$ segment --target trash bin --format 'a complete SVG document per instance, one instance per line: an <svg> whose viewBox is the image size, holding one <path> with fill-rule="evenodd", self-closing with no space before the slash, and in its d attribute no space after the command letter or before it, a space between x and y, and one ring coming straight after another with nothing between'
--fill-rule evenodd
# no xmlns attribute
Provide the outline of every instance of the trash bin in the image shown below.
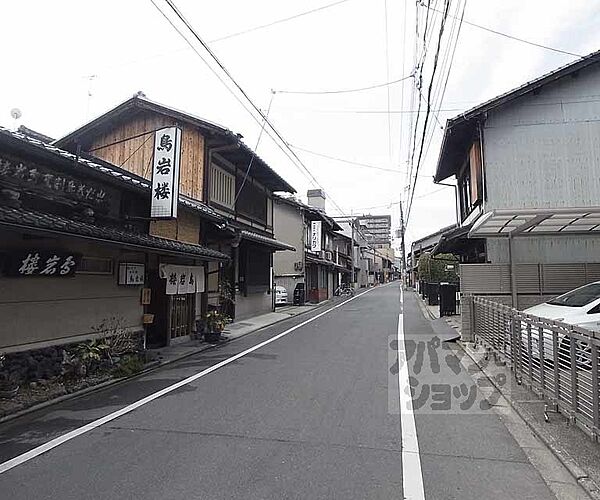
<svg viewBox="0 0 600 500"><path fill-rule="evenodd" d="M293 293L293 304L296 305L304 305L305 301L305 287L304 283L297 283Z"/></svg>
<svg viewBox="0 0 600 500"><path fill-rule="evenodd" d="M457 285L450 283L440 283L439 294L440 316L450 316L456 314L456 308L457 304L456 299Z"/></svg>
<svg viewBox="0 0 600 500"><path fill-rule="evenodd" d="M427 286L427 292L428 304L431 305L438 305L439 303L439 284L437 283L429 283L425 286Z"/></svg>

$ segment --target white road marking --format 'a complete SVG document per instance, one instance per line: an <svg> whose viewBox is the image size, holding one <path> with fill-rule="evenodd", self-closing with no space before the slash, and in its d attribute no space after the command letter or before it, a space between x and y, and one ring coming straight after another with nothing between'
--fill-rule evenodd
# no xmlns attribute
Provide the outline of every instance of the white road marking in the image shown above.
<svg viewBox="0 0 600 500"><path fill-rule="evenodd" d="M400 397L400 412L402 443L402 478L404 498L410 500L424 500L425 498L418 440L411 395L407 362L403 320L403 311L399 314L397 335L398 341L398 377ZM401 289L401 301L403 305L403 294Z"/></svg>
<svg viewBox="0 0 600 500"><path fill-rule="evenodd" d="M0 464L0 474L4 473L13 468L18 466L71 440L133 411L167 394L231 363L242 357L271 343L308 324L355 299L371 291L382 287L376 287L367 290L346 300L307 320L271 338L214 365L204 370L165 388L112 413L69 432L31 450Z"/></svg>

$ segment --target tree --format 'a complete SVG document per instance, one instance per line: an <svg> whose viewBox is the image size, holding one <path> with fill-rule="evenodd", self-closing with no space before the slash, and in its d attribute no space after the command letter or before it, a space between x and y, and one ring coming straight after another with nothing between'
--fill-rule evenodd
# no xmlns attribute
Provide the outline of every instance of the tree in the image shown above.
<svg viewBox="0 0 600 500"><path fill-rule="evenodd" d="M419 258L418 265L418 270L419 278L427 282L456 282L459 280L458 269L459 262L456 256L449 254L441 254L433 256L429 253L425 253Z"/></svg>

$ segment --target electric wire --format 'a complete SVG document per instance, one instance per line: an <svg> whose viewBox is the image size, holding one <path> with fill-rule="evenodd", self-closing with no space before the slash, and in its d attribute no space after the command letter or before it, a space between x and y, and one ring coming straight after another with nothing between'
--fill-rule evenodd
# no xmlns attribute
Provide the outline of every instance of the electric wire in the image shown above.
<svg viewBox="0 0 600 500"><path fill-rule="evenodd" d="M312 95L338 94L359 92L364 91L385 87L399 83L404 81L413 77L415 75L412 73L401 78L383 83L373 85L365 87L348 89L331 90L311 91L283 90L274 90L275 93L280 94Z"/></svg>
<svg viewBox="0 0 600 500"><path fill-rule="evenodd" d="M254 114L239 96L235 92L223 79L219 74L208 62L193 44L188 39L185 35L165 13L160 8L154 0L149 0L167 21L201 59L207 67L223 85L236 100L261 127L263 123ZM288 158L296 168L300 168L292 156L288 151L290 150L285 140L282 140L283 145L274 138L268 130L264 132L272 139L274 143ZM242 94L251 102L253 108L257 109L264 120L263 115L245 93ZM309 171L309 176L313 178L309 181L315 185L319 185ZM272 130L272 124L267 120L266 122Z"/></svg>
<svg viewBox="0 0 600 500"><path fill-rule="evenodd" d="M561 49L541 44L512 35L475 23L474 22L463 19L463 23L500 36L527 44L533 46L555 52L580 58L586 57L583 55Z"/></svg>
<svg viewBox="0 0 600 500"><path fill-rule="evenodd" d="M252 154L242 182L234 200L234 207L244 187L246 182L258 150L259 145L265 128L266 122L268 118L274 98L274 94L272 92L271 96L266 114L261 127L257 140L255 147L252 151Z"/></svg>
<svg viewBox="0 0 600 500"><path fill-rule="evenodd" d="M389 48L388 23L388 15L387 0L384 0L384 20L385 54L386 78L388 82L390 79ZM389 155L390 163L392 160L392 135L391 118L391 114L389 114L390 107L390 85L386 86L387 96L387 108L388 112L387 116L388 136L388 143Z"/></svg>
<svg viewBox="0 0 600 500"><path fill-rule="evenodd" d="M179 10L172 0L164 0L167 4L180 20L192 34L197 41L202 45L211 57L232 82L234 85L251 106L265 122L281 143L281 144L271 136L269 132L265 130L265 132L284 153L290 160L294 166L307 174L311 183L325 191L323 187L305 165L296 153L273 124L256 105L210 48L203 40L194 29ZM156 7L172 26L194 50L204 63L208 66L211 71L252 117L257 122L262 125L260 121L248 108L241 99L223 80L217 72L202 56L196 48L161 9L157 5L154 0L150 0L152 4ZM335 201L333 197L329 196L330 201L340 213L344 214L345 212Z"/></svg>
<svg viewBox="0 0 600 500"><path fill-rule="evenodd" d="M455 39L454 46L452 50L452 54L450 58L450 62L446 76L438 103L439 107L435 115L439 115L446 91L455 56L463 21L467 3L467 0L464 0L463 4L462 13L459 21L456 38ZM429 139L426 149L425 154L426 159L430 148L435 131L436 130L432 130Z"/></svg>
<svg viewBox="0 0 600 500"><path fill-rule="evenodd" d="M414 180L413 187L410 193L410 197L408 207L408 212L406 218L406 224L409 221L413 202L417 178L421 164L422 157L424 149L428 122L431 111L430 101L436 73L441 45L446 21L448 16L450 5L450 0L445 0L444 10L441 18L436 51L434 58L430 81L429 83L427 97L426 101L427 105L427 109L424 120L422 137L420 143L419 155L417 161Z"/></svg>
<svg viewBox="0 0 600 500"><path fill-rule="evenodd" d="M345 163L365 168L374 169L398 174L399 173L405 173L404 171L382 167L370 164L358 162L332 156L326 154L320 153L297 146L290 144L290 146L294 149L331 160Z"/></svg>
<svg viewBox="0 0 600 500"><path fill-rule="evenodd" d="M340 0L335 2L287 17L265 24L257 26L223 36L210 41L208 43L214 43L219 42L243 35L266 28L301 17L317 12L348 2L349 0Z"/></svg>

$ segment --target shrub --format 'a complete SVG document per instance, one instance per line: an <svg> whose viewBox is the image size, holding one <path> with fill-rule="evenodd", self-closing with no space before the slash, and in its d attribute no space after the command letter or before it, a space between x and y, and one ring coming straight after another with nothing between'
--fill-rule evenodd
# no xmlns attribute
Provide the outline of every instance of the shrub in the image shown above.
<svg viewBox="0 0 600 500"><path fill-rule="evenodd" d="M127 377L131 376L139 372L143 369L144 365L142 359L137 355L129 355L123 357L113 371L113 375L118 378Z"/></svg>

